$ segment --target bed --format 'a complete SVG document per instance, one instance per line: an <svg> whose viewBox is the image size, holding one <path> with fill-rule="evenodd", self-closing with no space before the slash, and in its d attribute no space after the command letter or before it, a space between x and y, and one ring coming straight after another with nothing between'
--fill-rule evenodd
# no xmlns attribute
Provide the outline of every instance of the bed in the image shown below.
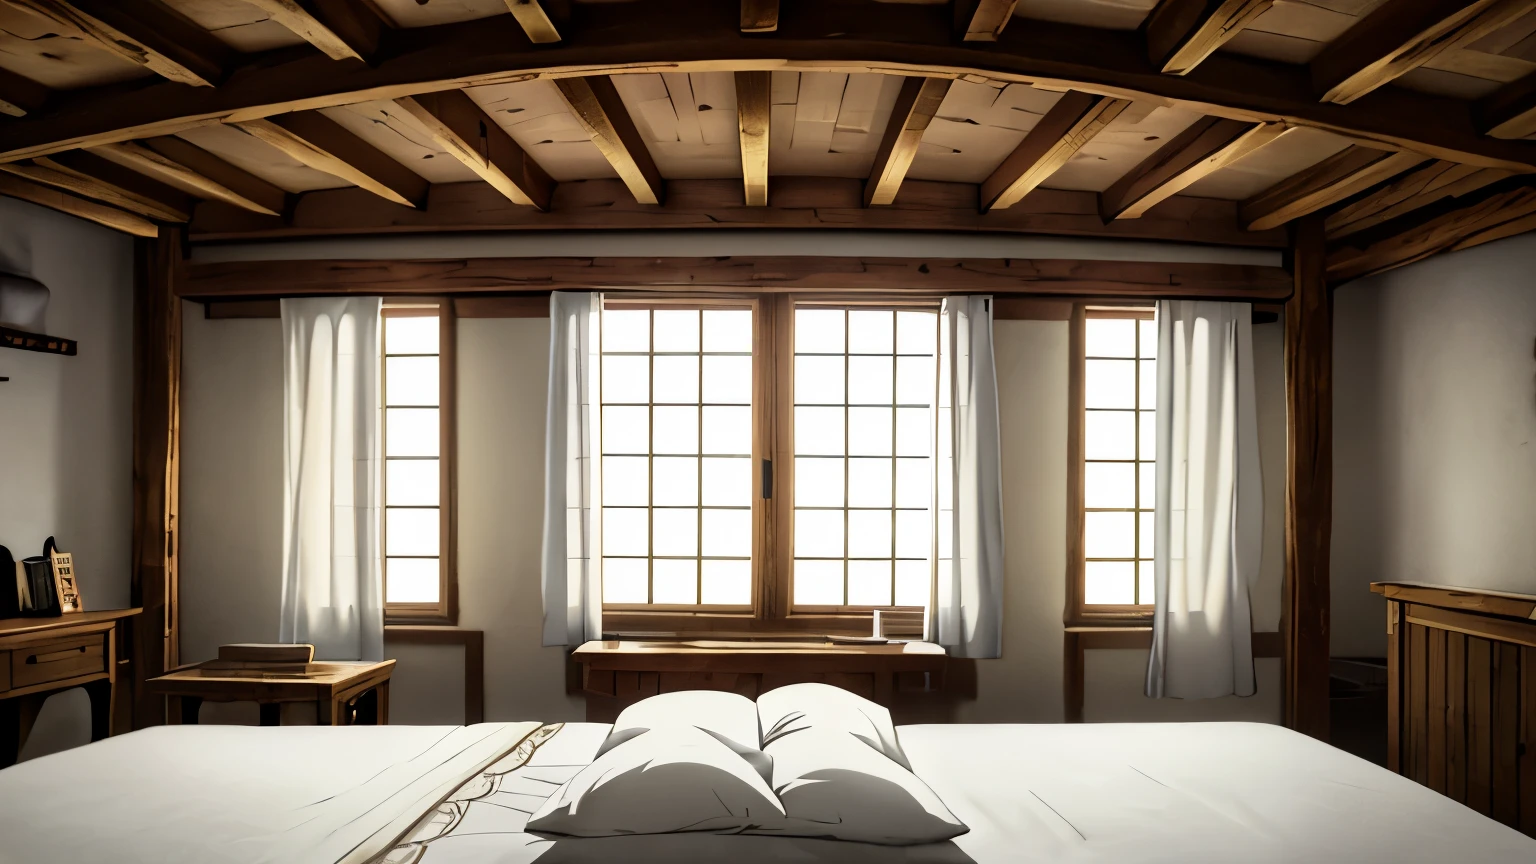
<svg viewBox="0 0 1536 864"><path fill-rule="evenodd" d="M523 831L528 815L595 756L610 728L607 724L488 723L465 727L292 727L184 726L147 729L0 770L0 860L10 863L89 861L142 864L291 862L295 864L563 864L567 862L901 862L949 864L1037 861L1120 864L1313 861L1472 862L1536 861L1536 841L1395 774L1283 728L1245 723L1101 725L916 725L896 728L912 768L971 830L944 843L897 847L804 838L695 834L586 838L540 836Z"/></svg>

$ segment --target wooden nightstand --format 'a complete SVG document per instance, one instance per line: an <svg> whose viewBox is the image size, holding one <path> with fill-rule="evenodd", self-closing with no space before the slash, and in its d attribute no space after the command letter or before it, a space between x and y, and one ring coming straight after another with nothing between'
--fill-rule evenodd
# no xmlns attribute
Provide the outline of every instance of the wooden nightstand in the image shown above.
<svg viewBox="0 0 1536 864"><path fill-rule="evenodd" d="M147 682L150 692L167 696L167 722L173 724L196 724L202 702L254 701L260 704L260 725L280 725L282 702L311 702L316 705L319 725L387 725L389 680L396 660L377 662L329 661L290 665L275 669L239 668L217 660L183 667Z"/></svg>
<svg viewBox="0 0 1536 864"><path fill-rule="evenodd" d="M117 646L120 622L142 611L136 608L71 613L49 618L21 618L0 620L0 769L14 764L47 696L75 687L84 687L91 700L91 741L109 737L117 692L118 655Z"/></svg>

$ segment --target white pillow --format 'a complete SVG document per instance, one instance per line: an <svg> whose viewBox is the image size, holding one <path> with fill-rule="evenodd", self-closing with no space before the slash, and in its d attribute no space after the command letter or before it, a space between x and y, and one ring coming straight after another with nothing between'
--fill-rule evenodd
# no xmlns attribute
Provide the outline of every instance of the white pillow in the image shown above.
<svg viewBox="0 0 1536 864"><path fill-rule="evenodd" d="M753 766L767 783L771 775L771 760L761 752L758 709L752 701L738 694L718 691L696 690L667 693L647 698L628 707L619 714L608 737L598 752L600 756L617 746L651 730L674 728L695 728L712 735Z"/></svg>
<svg viewBox="0 0 1536 864"><path fill-rule="evenodd" d="M766 747L773 758L773 787L785 814L782 828L750 829L746 832L822 838L887 845L910 845L943 842L969 830L924 782L871 745L848 732L815 728L784 735Z"/></svg>
<svg viewBox="0 0 1536 864"><path fill-rule="evenodd" d="M880 705L841 688L819 683L805 683L781 687L759 696L757 706L762 732L762 747L766 753L770 744L786 736L813 728L820 731L842 731L854 736L909 771L911 766L900 746L888 709Z"/></svg>
<svg viewBox="0 0 1536 864"><path fill-rule="evenodd" d="M562 786L529 819L526 830L585 837L684 832L734 832L782 824L783 808L758 772L714 735L686 725L654 729L614 746Z"/></svg>

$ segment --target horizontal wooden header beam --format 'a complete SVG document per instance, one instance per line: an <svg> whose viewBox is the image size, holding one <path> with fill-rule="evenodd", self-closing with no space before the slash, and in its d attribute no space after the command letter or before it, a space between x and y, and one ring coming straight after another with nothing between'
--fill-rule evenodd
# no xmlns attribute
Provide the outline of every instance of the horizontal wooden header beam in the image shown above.
<svg viewBox="0 0 1536 864"><path fill-rule="evenodd" d="M353 294L446 294L532 290L586 290L597 289L863 293L868 292L914 294L980 293L1067 296L1277 300L1290 295L1292 279L1283 268L1225 264L1037 259L940 259L852 257L730 256L702 258L493 258L410 260L307 260L187 263L177 283L177 295L190 299Z"/></svg>
<svg viewBox="0 0 1536 864"><path fill-rule="evenodd" d="M1331 283L1343 282L1392 269L1440 253L1465 249L1536 229L1536 187L1524 179L1512 178L1456 198L1435 202L1408 216L1348 236L1330 246L1327 258L1327 276Z"/></svg>
<svg viewBox="0 0 1536 864"><path fill-rule="evenodd" d="M581 26L557 44L532 46L512 15L391 32L388 49L373 66L331 59L316 49L295 48L234 71L218 89L154 82L61 93L41 111L7 122L0 131L0 160L13 161L60 150L165 134L212 121L257 119L281 113L531 78L661 71L825 70L947 77L970 75L1160 104L1251 123L1280 122L1323 129L1456 162L1507 168L1536 167L1536 142L1485 138L1475 125L1470 102L1384 87L1345 105L1317 102L1308 69L1216 52L1186 76L1167 75L1148 59L1142 34L1042 21L1006 28L994 43L954 41L950 6L883 3L874 15L868 3L827 0L797 5L772 37L742 38L737 3L632 2L582 4Z"/></svg>

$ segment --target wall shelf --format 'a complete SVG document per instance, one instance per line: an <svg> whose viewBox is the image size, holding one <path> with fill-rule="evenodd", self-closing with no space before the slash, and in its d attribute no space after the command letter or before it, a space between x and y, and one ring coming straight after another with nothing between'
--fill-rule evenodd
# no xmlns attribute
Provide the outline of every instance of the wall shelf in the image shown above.
<svg viewBox="0 0 1536 864"><path fill-rule="evenodd" d="M0 347L70 356L76 355L78 344L76 340L33 333L0 326Z"/></svg>

